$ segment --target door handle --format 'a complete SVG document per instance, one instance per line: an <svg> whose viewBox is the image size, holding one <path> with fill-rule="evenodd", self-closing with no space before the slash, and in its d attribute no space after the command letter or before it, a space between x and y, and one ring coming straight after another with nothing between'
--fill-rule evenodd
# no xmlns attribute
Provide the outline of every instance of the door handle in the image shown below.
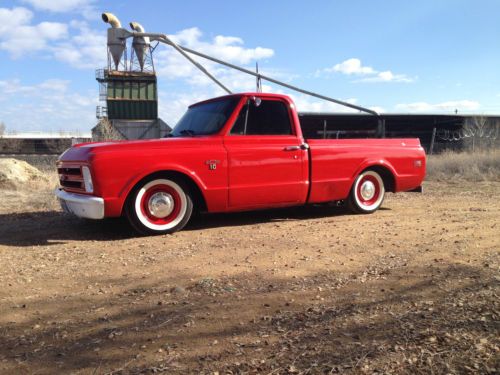
<svg viewBox="0 0 500 375"><path fill-rule="evenodd" d="M307 150L309 149L309 145L306 143L302 143L304 144L292 146L288 146L284 148L284 151L294 151L303 150Z"/></svg>

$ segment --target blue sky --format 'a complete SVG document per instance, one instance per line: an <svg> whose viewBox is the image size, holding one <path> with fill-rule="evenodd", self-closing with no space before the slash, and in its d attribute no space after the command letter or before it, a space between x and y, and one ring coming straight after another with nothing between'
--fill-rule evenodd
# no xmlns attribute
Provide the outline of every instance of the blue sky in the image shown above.
<svg viewBox="0 0 500 375"><path fill-rule="evenodd" d="M383 112L414 113L465 113L500 114L500 21L500 0L339 1L269 1L254 0L250 2L220 1L146 1L50 0L0 0L0 121L5 123L8 131L79 131L86 134L95 123L95 106L99 104L95 69L106 65L106 25L100 19L101 11L116 13L124 25L133 20L141 23L147 31L167 33L181 44L253 69L257 60L261 72L301 87ZM159 46L154 55L159 79L160 117L173 125L190 103L223 93L169 47ZM208 63L207 68L234 91L249 91L255 87L254 78ZM339 111L343 109L319 100L292 93L300 111ZM281 88L264 83L266 91L291 93Z"/></svg>

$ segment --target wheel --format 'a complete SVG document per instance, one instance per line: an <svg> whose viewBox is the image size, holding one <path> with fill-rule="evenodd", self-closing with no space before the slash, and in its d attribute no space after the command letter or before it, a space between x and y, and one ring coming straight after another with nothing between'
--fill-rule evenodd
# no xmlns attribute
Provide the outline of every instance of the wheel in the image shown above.
<svg viewBox="0 0 500 375"><path fill-rule="evenodd" d="M186 225L190 218L193 210L193 205L189 190L183 182L172 179L164 178L154 178L140 183L133 189L127 201L126 210L126 215L131 225L141 234L166 234L175 232L182 229Z"/></svg>
<svg viewBox="0 0 500 375"><path fill-rule="evenodd" d="M384 199L385 189L383 180L379 174L372 170L366 170L357 177L352 187L348 201L348 205L351 210L357 213L367 214L372 213L380 207Z"/></svg>

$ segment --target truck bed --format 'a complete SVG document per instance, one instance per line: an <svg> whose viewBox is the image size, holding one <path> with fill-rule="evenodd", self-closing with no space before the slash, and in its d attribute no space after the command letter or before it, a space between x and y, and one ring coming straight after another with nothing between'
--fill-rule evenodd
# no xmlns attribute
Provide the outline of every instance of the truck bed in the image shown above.
<svg viewBox="0 0 500 375"><path fill-rule="evenodd" d="M309 139L305 139L309 145L311 190L309 198L309 203L315 203L327 201L344 199L348 196L354 176L371 164L377 164L391 172L394 177L394 184L386 190L396 192L410 190L419 185L425 174L425 155L418 138L384 139L377 138L371 139ZM420 160L422 164L420 168L415 168L415 160Z"/></svg>

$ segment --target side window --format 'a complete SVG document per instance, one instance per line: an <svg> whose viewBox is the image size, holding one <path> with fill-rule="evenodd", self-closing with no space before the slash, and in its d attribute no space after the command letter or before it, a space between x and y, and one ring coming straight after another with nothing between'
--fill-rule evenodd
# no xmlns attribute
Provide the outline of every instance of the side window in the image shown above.
<svg viewBox="0 0 500 375"><path fill-rule="evenodd" d="M253 101L249 100L242 108L231 130L231 134L236 135L288 135L292 134L291 124L286 104L280 101L272 100L264 100L257 106Z"/></svg>

